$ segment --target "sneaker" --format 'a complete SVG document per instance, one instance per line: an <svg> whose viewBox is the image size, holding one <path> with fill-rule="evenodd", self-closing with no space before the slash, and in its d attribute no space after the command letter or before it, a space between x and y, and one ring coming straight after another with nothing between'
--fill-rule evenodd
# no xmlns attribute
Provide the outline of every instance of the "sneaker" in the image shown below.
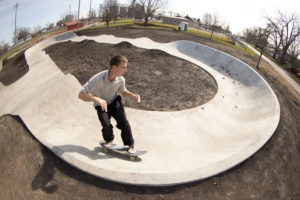
<svg viewBox="0 0 300 200"><path fill-rule="evenodd" d="M109 148L113 146L113 140L110 141L105 143L104 146Z"/></svg>
<svg viewBox="0 0 300 200"><path fill-rule="evenodd" d="M136 151L134 147L134 144L133 144L129 146L128 153L132 154L136 153Z"/></svg>

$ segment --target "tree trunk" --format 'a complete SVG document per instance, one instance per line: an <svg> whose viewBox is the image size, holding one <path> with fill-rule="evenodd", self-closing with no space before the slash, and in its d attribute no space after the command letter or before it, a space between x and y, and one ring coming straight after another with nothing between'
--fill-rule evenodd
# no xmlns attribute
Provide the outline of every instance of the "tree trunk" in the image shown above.
<svg viewBox="0 0 300 200"><path fill-rule="evenodd" d="M272 57L275 59L276 59L277 53L277 49L275 49Z"/></svg>
<svg viewBox="0 0 300 200"><path fill-rule="evenodd" d="M214 28L211 33L210 40L212 40L213 35L214 31Z"/></svg>
<svg viewBox="0 0 300 200"><path fill-rule="evenodd" d="M286 63L285 62L284 59L285 61L286 50L283 50L282 55L280 57L279 63L282 64Z"/></svg>
<svg viewBox="0 0 300 200"><path fill-rule="evenodd" d="M263 52L263 47L260 52L260 55L256 68L259 69L259 66Z"/></svg>

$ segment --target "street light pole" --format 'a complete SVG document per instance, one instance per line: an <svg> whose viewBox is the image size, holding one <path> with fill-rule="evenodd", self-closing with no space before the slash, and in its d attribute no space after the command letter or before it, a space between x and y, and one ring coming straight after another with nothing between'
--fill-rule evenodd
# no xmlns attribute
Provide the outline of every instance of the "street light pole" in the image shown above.
<svg viewBox="0 0 300 200"><path fill-rule="evenodd" d="M17 21L17 10L19 6L19 5L18 1L14 6L15 8L15 38L16 46L16 50L18 50L18 45L17 30L17 25L16 27Z"/></svg>
<svg viewBox="0 0 300 200"><path fill-rule="evenodd" d="M89 17L89 23L90 25L91 13L91 8L92 0L90 0L90 4Z"/></svg>
<svg viewBox="0 0 300 200"><path fill-rule="evenodd" d="M79 25L80 15L80 0L79 0L78 11L78 24L77 25L79 29Z"/></svg>

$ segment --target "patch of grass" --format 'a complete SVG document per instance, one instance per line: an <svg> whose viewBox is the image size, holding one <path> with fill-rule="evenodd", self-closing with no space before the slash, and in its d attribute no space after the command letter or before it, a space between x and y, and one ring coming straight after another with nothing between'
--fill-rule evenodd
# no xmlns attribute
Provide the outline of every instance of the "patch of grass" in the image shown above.
<svg viewBox="0 0 300 200"><path fill-rule="evenodd" d="M143 23L136 23L130 27L141 28L156 29L173 30L173 31L178 30L178 26L174 25L166 24L164 24L160 22L151 22L147 27L143 25L145 24ZM231 46L231 47L236 48L240 50L245 51L243 48L239 47L234 45L231 40L225 37L220 36L215 34L213 34L212 40L216 42ZM190 34L197 35L197 36L205 38L210 39L211 35L210 33L203 31L191 28L188 28L187 33Z"/></svg>
<svg viewBox="0 0 300 200"><path fill-rule="evenodd" d="M54 35L56 35L60 33L64 32L64 28L59 28L61 29L57 29L50 32L44 33L33 38L23 43L18 45L18 49L14 48L7 52L6 54L2 55L0 59L3 60L4 60L17 53L26 49L30 47L39 41L48 37L50 37Z"/></svg>
<svg viewBox="0 0 300 200"><path fill-rule="evenodd" d="M168 27L158 26L154 26L150 25L146 26L138 24L134 23L136 24L134 24L129 27L135 28L146 29L150 29L163 30L167 30L172 31L175 29Z"/></svg>
<svg viewBox="0 0 300 200"><path fill-rule="evenodd" d="M129 27L136 28L152 29L163 30L168 30L173 31L178 29L175 28L177 27L173 25L163 24L159 22L154 22L148 23L148 24L146 27L144 22L139 22L141 23L135 23Z"/></svg>
<svg viewBox="0 0 300 200"><path fill-rule="evenodd" d="M117 21L115 22L113 21L109 23L109 27L123 26L127 25L131 25L135 22L132 20L119 20L121 21ZM104 25L106 28L106 23Z"/></svg>
<svg viewBox="0 0 300 200"><path fill-rule="evenodd" d="M168 28L172 30L177 30L178 28L178 26L169 24L164 24L160 22L153 22L149 24L152 24L150 25L157 27L161 27Z"/></svg>
<svg viewBox="0 0 300 200"><path fill-rule="evenodd" d="M12 55L17 52L15 48L10 51L1 56L0 60L4 61L6 59Z"/></svg>
<svg viewBox="0 0 300 200"><path fill-rule="evenodd" d="M134 24L134 20L133 19L129 19L127 20L117 20L116 22L112 21L109 22L109 27L128 26L129 24L129 26L133 24ZM84 30L94 29L103 28L107 28L106 22L101 22L101 24L96 26L91 26L79 29L80 30L76 30L73 32L78 32Z"/></svg>
<svg viewBox="0 0 300 200"><path fill-rule="evenodd" d="M241 47L234 44L229 38L223 37L219 35L215 34L214 33L211 40L216 42L222 44L226 45L244 52L249 55L255 55L255 53L249 48L245 49ZM205 38L210 39L211 35L212 34L204 31L203 31L195 29L189 28L187 32L190 34L193 34L198 36L201 37Z"/></svg>
<svg viewBox="0 0 300 200"><path fill-rule="evenodd" d="M210 34L206 32L195 29L188 28L187 33L199 36L205 38L210 38Z"/></svg>
<svg viewBox="0 0 300 200"><path fill-rule="evenodd" d="M244 52L249 55L257 55L249 48L245 49L241 47L234 44L233 43L229 38L223 37L219 35L215 34L213 34L212 39L214 41L239 50ZM130 27L140 28L157 29L170 30L175 31L173 30L178 30L178 26L174 25L166 24L164 24L160 22L152 22L146 27L145 28L144 23L136 23ZM188 28L187 33L190 34L196 35L203 38L210 39L211 35L210 33L196 29L192 28Z"/></svg>
<svg viewBox="0 0 300 200"><path fill-rule="evenodd" d="M18 53L19 52L20 52L25 49L28 48L27 45L31 40L28 41L24 43L19 46L18 45L18 49L14 48L9 51L3 55L1 56L0 60L4 61L5 60L9 58L11 56Z"/></svg>
<svg viewBox="0 0 300 200"><path fill-rule="evenodd" d="M253 56L257 56L257 55L254 51L247 47L247 49L245 51L247 54Z"/></svg>

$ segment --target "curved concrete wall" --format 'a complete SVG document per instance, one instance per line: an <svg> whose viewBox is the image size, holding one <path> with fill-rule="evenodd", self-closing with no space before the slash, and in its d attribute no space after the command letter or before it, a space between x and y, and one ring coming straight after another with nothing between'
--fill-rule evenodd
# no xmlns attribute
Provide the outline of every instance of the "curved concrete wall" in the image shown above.
<svg viewBox="0 0 300 200"><path fill-rule="evenodd" d="M3 115L8 113L20 116L36 138L68 163L90 174L106 179L123 183L143 185L171 185L195 181L215 175L229 169L243 161L260 149L273 134L278 124L280 116L280 109L278 101L274 93L267 83L257 73L244 63L232 57L214 49L198 44L186 41L178 41L164 44L154 42L146 38L130 39L104 35L96 37L79 37L69 34L46 40L26 51L25 56L30 68L29 72L17 82L7 87L0 85L0 114ZM98 42L109 43L129 42L138 47L152 49L160 49L172 55L177 56L199 65L214 77L218 85L218 91L216 95L210 102L195 108L173 112L143 111L130 108L125 108L132 127L137 149L145 150L149 152L140 158L140 162L133 162L104 154L99 145L101 127L92 104L83 102L76 97L81 86L77 80L71 75L64 75L42 49L57 42L68 40L76 42L86 39L92 39ZM116 136L115 142L121 144L118 130L114 128Z"/></svg>

